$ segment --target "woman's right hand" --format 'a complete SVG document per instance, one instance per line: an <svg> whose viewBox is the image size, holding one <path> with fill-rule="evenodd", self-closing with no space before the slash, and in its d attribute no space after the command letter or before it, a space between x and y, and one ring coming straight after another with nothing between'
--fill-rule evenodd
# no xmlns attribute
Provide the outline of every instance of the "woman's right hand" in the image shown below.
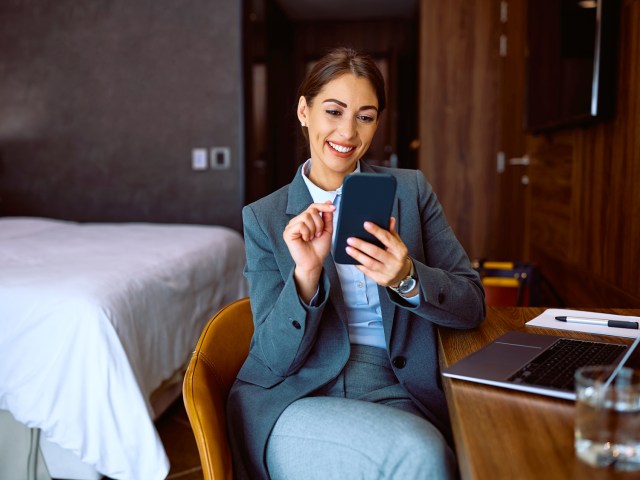
<svg viewBox="0 0 640 480"><path fill-rule="evenodd" d="M308 302L316 292L324 259L329 253L331 248L333 228L333 217L336 207L328 200L324 204L313 203L304 211L289 221L283 233L283 238L296 265L294 275L300 296Z"/></svg>

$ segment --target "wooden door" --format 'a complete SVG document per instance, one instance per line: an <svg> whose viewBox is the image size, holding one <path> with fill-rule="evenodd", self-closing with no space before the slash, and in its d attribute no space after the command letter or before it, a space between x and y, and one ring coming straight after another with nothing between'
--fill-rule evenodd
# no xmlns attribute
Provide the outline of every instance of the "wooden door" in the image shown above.
<svg viewBox="0 0 640 480"><path fill-rule="evenodd" d="M499 42L500 64L498 98L499 111L497 152L496 153L496 209L493 259L498 260L516 261L528 259L529 219L529 177L528 168L531 156L527 154L524 127L524 103L526 83L525 78L526 46L526 0L501 0L499 5L500 25L500 38Z"/></svg>

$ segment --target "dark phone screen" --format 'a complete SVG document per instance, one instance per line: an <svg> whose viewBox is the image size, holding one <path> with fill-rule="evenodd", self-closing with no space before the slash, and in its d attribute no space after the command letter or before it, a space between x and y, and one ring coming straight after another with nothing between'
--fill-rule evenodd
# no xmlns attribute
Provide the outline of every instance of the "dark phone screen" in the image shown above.
<svg viewBox="0 0 640 480"><path fill-rule="evenodd" d="M339 208L339 216L334 246L334 259L336 263L345 264L359 264L356 260L347 254L345 250L347 245L346 239L350 237L356 237L381 247L381 243L364 229L363 225L365 221L370 221L383 228L388 229L396 190L396 178L388 174L355 173L346 177L343 185L341 202Z"/></svg>

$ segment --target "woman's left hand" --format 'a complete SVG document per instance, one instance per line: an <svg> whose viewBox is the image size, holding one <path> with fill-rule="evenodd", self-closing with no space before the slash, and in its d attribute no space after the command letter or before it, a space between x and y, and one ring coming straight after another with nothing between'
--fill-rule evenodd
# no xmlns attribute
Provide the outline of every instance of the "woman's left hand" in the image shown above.
<svg viewBox="0 0 640 480"><path fill-rule="evenodd" d="M355 267L381 286L396 286L410 273L411 267L407 248L396 231L396 219L391 216L389 231L370 222L365 222L364 228L383 244L384 248L354 237L348 238L346 252L361 264Z"/></svg>

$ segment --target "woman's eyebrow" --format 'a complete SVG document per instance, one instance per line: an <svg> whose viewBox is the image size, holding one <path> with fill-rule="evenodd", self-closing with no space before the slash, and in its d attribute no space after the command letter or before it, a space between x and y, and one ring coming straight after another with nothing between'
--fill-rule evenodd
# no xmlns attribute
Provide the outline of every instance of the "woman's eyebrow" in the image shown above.
<svg viewBox="0 0 640 480"><path fill-rule="evenodd" d="M331 98L323 100L323 103L335 103L339 105L344 108L347 108L347 104L343 102L336 99L332 99Z"/></svg>
<svg viewBox="0 0 640 480"><path fill-rule="evenodd" d="M347 108L347 104L339 100L330 98L324 100L323 103L335 103L344 108ZM372 109L376 111L377 113L378 109L376 106L372 105L368 105L360 107L359 111Z"/></svg>

